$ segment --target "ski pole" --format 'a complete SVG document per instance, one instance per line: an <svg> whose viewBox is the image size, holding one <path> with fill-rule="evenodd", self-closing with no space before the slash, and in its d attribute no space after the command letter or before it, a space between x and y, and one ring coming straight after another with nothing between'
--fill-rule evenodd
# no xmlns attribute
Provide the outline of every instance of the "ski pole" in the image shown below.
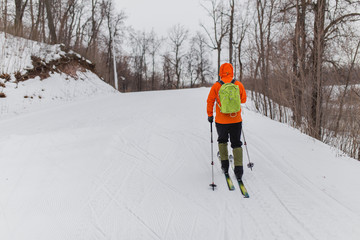
<svg viewBox="0 0 360 240"><path fill-rule="evenodd" d="M214 168L213 153L213 135L212 126L212 122L210 122L210 126L211 138L211 157L212 173L212 182L213 183L209 184L213 189L214 192L215 188L216 187L217 187L215 183L214 185Z"/></svg>
<svg viewBox="0 0 360 240"><path fill-rule="evenodd" d="M248 162L247 167L251 169L251 172L253 167L254 167L254 162L253 164L250 160L248 149L246 140L245 135L243 129L243 128L241 129L242 131L244 142L244 143L246 150L249 163Z"/></svg>

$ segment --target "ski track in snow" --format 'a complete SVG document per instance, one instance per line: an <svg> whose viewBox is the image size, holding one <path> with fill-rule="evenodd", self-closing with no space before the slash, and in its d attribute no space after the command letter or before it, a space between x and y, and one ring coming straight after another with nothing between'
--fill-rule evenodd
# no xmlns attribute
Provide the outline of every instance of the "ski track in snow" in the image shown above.
<svg viewBox="0 0 360 240"><path fill-rule="evenodd" d="M0 239L22 240L29 239L80 239L221 239L280 240L284 239L325 240L339 239L356 240L360 234L360 208L357 203L360 199L359 183L351 181L360 171L359 162L346 158L337 158L328 146L313 140L293 129L243 108L244 127L251 159L255 164L253 171L246 168L247 156L244 152L244 181L250 195L249 200L242 197L233 173L231 173L236 189L229 192L217 158L216 130L214 126L214 166L215 182L218 186L214 192L208 185L211 181L210 129L206 117L206 99L209 88L187 90L107 95L25 113L0 120L0 149L2 153L0 163Z"/></svg>

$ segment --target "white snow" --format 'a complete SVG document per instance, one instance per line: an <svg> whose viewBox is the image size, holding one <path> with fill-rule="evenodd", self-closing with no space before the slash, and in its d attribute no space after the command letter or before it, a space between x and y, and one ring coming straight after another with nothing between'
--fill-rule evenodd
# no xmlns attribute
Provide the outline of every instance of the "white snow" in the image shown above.
<svg viewBox="0 0 360 240"><path fill-rule="evenodd" d="M51 61L59 59L67 54L61 48L61 44L50 45L14 36L0 32L0 75L8 73L11 79L8 81L0 77L0 93L4 93L6 97L0 99L0 119L21 113L33 111L37 109L41 109L48 105L52 107L67 102L75 101L93 96L99 96L117 93L114 88L99 79L97 75L89 70L79 69L73 76L63 73L50 73L50 77L42 80L39 77L21 82L17 82L14 75L17 71L23 74L29 69L33 68L31 56L39 57L43 63L48 63ZM68 54L75 54L79 59L83 59L80 55L70 50Z"/></svg>
<svg viewBox="0 0 360 240"><path fill-rule="evenodd" d="M337 100L343 95L346 87L346 85L334 85L332 86L326 86L325 89L330 92L329 93L332 101L333 100L335 101ZM351 91L359 92L360 90L360 84L351 84L347 86L347 91L353 90Z"/></svg>
<svg viewBox="0 0 360 240"><path fill-rule="evenodd" d="M253 171L245 169L244 180L250 195L249 199L243 199L238 187L232 192L228 191L219 163L215 160L215 182L218 186L214 192L210 188L211 178L210 129L206 114L206 100L209 88L121 94L103 94L54 106L52 100L36 109L0 120L0 239L10 240L121 239L255 239L278 239L357 240L360 235L360 162L346 157L337 157L336 151L328 146L307 136L288 126L268 119L243 107L244 128L251 159L255 164ZM50 88L45 91L44 101L50 97ZM38 94L29 87L28 94ZM218 149L214 143L214 156ZM25 85L18 90L25 91ZM245 153L244 163L248 161Z"/></svg>
<svg viewBox="0 0 360 240"><path fill-rule="evenodd" d="M0 98L0 119L6 116L27 112L37 109L42 108L46 105L60 104L64 102L76 101L91 96L95 96L113 94L116 92L114 88L99 79L97 75L90 71L86 70L87 71L76 71L77 80L71 76L64 73L56 73L50 74L50 77L40 81L39 77L22 82L17 83L7 82L5 83L6 87L2 89L2 92L6 94L6 98Z"/></svg>
<svg viewBox="0 0 360 240"><path fill-rule="evenodd" d="M34 41L24 39L19 37L15 37L9 34L5 35L3 32L0 32L0 74L4 73L11 74L18 72L24 74L28 68L29 69L33 68L31 56L35 56L40 58L47 63L53 60L59 59L66 54L66 53L61 50L61 44L50 45Z"/></svg>

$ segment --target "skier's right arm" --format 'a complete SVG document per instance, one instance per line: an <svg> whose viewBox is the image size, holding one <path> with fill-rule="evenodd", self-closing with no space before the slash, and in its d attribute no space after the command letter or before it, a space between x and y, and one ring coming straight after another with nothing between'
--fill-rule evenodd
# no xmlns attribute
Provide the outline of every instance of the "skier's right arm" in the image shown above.
<svg viewBox="0 0 360 240"><path fill-rule="evenodd" d="M216 97L215 84L214 84L211 89L208 96L207 101L207 111L208 117L209 117L213 116L214 102L215 104Z"/></svg>

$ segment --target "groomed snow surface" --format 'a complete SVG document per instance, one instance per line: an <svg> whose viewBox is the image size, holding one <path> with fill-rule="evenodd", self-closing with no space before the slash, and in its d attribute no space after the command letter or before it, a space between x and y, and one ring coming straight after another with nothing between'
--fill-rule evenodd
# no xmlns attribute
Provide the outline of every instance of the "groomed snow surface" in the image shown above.
<svg viewBox="0 0 360 240"><path fill-rule="evenodd" d="M255 164L253 171L245 168L244 181L250 195L249 199L243 198L237 185L235 191L229 191L221 171L219 161L215 160L215 182L218 186L214 192L210 189L211 178L210 129L206 114L206 100L209 88L121 94L106 93L61 104L48 103L28 111L0 119L0 240L36 240L147 239L241 240L256 239L287 240L292 239L343 240L356 240L360 238L360 162L341 156L332 148L301 133L293 128L268 119L250 110L251 102L243 106L244 129L251 159ZM218 148L214 143L214 156ZM245 153L244 163L248 161Z"/></svg>

